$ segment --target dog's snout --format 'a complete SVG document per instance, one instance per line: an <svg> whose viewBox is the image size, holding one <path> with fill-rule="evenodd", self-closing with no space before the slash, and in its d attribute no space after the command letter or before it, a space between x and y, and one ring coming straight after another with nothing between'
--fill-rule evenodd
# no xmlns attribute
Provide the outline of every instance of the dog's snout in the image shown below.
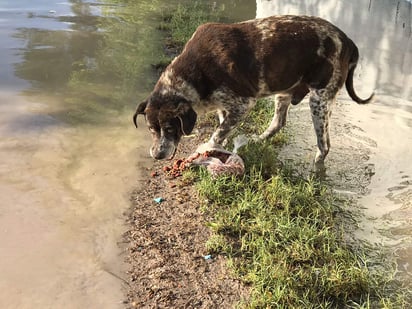
<svg viewBox="0 0 412 309"><path fill-rule="evenodd" d="M157 160L161 160L165 158L165 152L159 151L156 146L152 146L150 149L150 154L152 158Z"/></svg>
<svg viewBox="0 0 412 309"><path fill-rule="evenodd" d="M158 160L171 159L174 155L176 149L174 145L171 145L165 146L161 144L162 145L153 145L150 150L150 154L154 159Z"/></svg>
<svg viewBox="0 0 412 309"><path fill-rule="evenodd" d="M153 154L152 152L152 157L157 160L164 160L166 157L166 153L164 152L154 152Z"/></svg>

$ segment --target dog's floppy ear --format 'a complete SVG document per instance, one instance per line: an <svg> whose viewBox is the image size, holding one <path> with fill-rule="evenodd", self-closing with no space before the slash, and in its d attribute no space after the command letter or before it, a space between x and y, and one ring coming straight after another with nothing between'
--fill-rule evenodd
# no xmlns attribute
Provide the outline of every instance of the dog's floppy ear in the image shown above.
<svg viewBox="0 0 412 309"><path fill-rule="evenodd" d="M193 131L197 119L197 115L196 113L190 105L189 103L180 103L177 109L176 117L179 119L182 133L187 136L188 135Z"/></svg>
<svg viewBox="0 0 412 309"><path fill-rule="evenodd" d="M147 106L148 103L146 99L145 101L144 101L138 105L138 106L133 117L133 121L136 128L137 128L137 116L140 114L145 115L145 110Z"/></svg>

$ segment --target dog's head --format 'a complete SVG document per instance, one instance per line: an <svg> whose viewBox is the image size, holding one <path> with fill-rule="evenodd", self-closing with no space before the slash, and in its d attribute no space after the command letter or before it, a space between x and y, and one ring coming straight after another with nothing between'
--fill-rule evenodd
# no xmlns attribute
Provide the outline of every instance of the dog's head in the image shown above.
<svg viewBox="0 0 412 309"><path fill-rule="evenodd" d="M147 125L152 135L153 143L150 149L150 155L155 159L172 159L176 151L179 142L182 136L190 134L194 128L197 117L196 113L192 108L190 102L179 96L173 95L166 96L164 95L152 95L149 98L139 104L133 118L135 126L137 127L137 116L141 114L145 116Z"/></svg>

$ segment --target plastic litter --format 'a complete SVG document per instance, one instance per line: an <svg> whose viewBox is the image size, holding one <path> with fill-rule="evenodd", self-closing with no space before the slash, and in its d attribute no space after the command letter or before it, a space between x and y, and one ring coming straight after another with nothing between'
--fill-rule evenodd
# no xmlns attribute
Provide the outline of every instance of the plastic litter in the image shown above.
<svg viewBox="0 0 412 309"><path fill-rule="evenodd" d="M158 198L154 198L154 201L159 204L163 202L165 199L161 197L156 197Z"/></svg>

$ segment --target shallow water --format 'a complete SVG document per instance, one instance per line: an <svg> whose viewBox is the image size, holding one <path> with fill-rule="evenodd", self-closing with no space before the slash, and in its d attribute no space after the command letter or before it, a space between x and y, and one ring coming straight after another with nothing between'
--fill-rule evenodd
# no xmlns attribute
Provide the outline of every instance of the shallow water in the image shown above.
<svg viewBox="0 0 412 309"><path fill-rule="evenodd" d="M137 178L137 165L144 164L148 156L140 154L140 148L147 147L143 131L135 131L130 118L135 104L134 98L139 91L147 91L153 78L150 62L162 52L158 33L149 33L145 27L125 27L120 35L118 19L127 19L127 14L120 4L89 1L54 2L50 1L26 1L12 2L0 1L0 160L0 253L0 308L122 308L123 293L122 288L124 272L123 256L119 243L125 229L123 213L129 206L129 194ZM147 26L154 29L150 7L140 9L142 23L148 18ZM133 46L135 53L139 51L147 58L127 62L119 56L130 57L133 53L127 43ZM131 74L127 80L122 74ZM123 70L123 66L128 66L129 70Z"/></svg>
<svg viewBox="0 0 412 309"><path fill-rule="evenodd" d="M391 248L397 260L399 273L412 279L412 82L412 3L405 1L386 0L304 1L271 1L257 0L257 16L261 17L277 14L303 14L320 16L335 24L354 40L360 51L361 58L355 74L355 88L361 97L367 97L374 89L376 97L372 104L364 106L358 105L350 100L345 90L341 91L331 122L331 150L327 160L327 180L337 192L353 197L365 216L360 222L360 226L355 232L358 238ZM315 153L315 134L305 134L312 131L308 106L304 102L297 107L291 109L289 127L296 132L294 143L283 150L283 157L302 164L303 170L307 170Z"/></svg>

